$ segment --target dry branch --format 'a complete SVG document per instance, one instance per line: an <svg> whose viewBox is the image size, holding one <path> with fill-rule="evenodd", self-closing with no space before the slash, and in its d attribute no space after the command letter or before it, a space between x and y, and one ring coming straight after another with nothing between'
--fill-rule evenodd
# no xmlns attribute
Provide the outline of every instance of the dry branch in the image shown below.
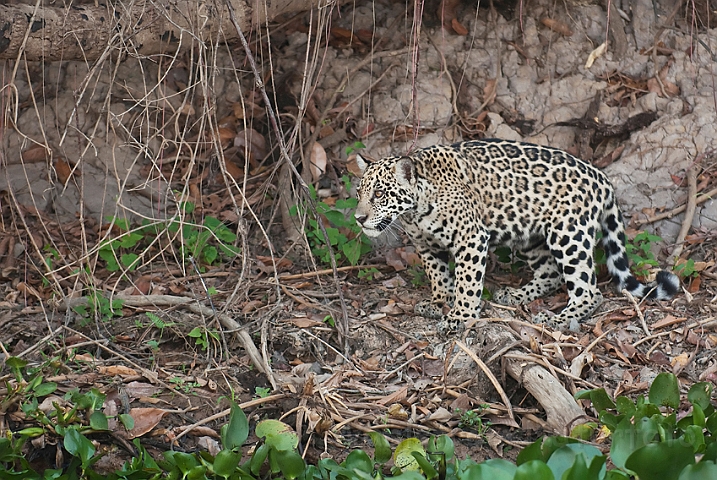
<svg viewBox="0 0 717 480"><path fill-rule="evenodd" d="M579 418L585 418L585 413L573 397L550 371L536 360L527 355L520 347L514 348L518 339L513 330L506 326L491 322L482 326L477 332L476 342L472 347L478 357L489 358L495 358L494 354L499 351L504 352L497 356L502 359L505 371L525 388L538 402L543 408L546 414L548 424L553 431L560 434L566 434ZM465 375L473 375L474 367L457 366L466 370ZM495 375L500 373L499 367L490 364ZM450 380L457 384L464 378L459 377Z"/></svg>
<svg viewBox="0 0 717 480"><path fill-rule="evenodd" d="M151 55L176 51L198 41L221 40L226 41L238 38L225 3L221 0L193 0L159 1L137 0L133 2L118 2L95 6L91 4L64 8L22 4L0 5L0 59L15 59L22 55L28 60L76 60L93 61L101 57L107 49L135 55ZM280 15L302 11L332 2L320 0L281 0L262 2L247 0L230 0L242 29L248 30Z"/></svg>

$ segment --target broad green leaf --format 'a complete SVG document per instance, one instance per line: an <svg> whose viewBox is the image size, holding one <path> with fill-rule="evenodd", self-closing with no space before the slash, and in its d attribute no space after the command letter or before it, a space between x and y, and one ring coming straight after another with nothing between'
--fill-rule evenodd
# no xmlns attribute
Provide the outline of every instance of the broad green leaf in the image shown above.
<svg viewBox="0 0 717 480"><path fill-rule="evenodd" d="M688 392L687 399L694 405L699 405L703 411L709 408L712 391L712 384L705 382L701 382L693 385Z"/></svg>
<svg viewBox="0 0 717 480"><path fill-rule="evenodd" d="M242 457L241 453L236 453L230 450L221 450L216 456L213 463L213 469L216 474L222 477L226 478L236 471L236 469Z"/></svg>
<svg viewBox="0 0 717 480"><path fill-rule="evenodd" d="M546 463L553 473L555 478L559 479L563 478L564 473L570 470L573 466L577 466L576 473L570 478L578 478L574 476L579 475L587 474L588 468L596 457L603 457L602 452L595 447L586 444L578 443L572 443L564 446L554 452L550 457Z"/></svg>
<svg viewBox="0 0 717 480"><path fill-rule="evenodd" d="M626 418L621 421L612 435L613 439L611 447L611 461L619 468L623 468L628 457L636 450L653 441L658 432L657 424L653 419L644 417L640 419L634 424L631 423L630 418Z"/></svg>
<svg viewBox="0 0 717 480"><path fill-rule="evenodd" d="M211 265L217 260L218 256L218 251L216 247L210 245L206 246L202 249L202 255L206 264Z"/></svg>
<svg viewBox="0 0 717 480"><path fill-rule="evenodd" d="M593 422L588 422L583 424L577 425L572 429L570 433L570 437L585 441L589 441L597 428L597 423Z"/></svg>
<svg viewBox="0 0 717 480"><path fill-rule="evenodd" d="M491 459L476 465L470 466L459 478L467 480L479 479L502 480L512 480L514 477L518 467L507 461L502 459Z"/></svg>
<svg viewBox="0 0 717 480"><path fill-rule="evenodd" d="M453 461L455 447L451 438L446 435L438 435L440 436L430 438L427 446L428 450L428 455L432 456L436 454L442 454L447 462Z"/></svg>
<svg viewBox="0 0 717 480"><path fill-rule="evenodd" d="M717 412L716 412L707 417L707 418L705 422L705 426L709 432L713 435L717 435Z"/></svg>
<svg viewBox="0 0 717 480"><path fill-rule="evenodd" d="M686 466L679 475L678 480L694 480L717 479L717 465L711 461L705 461L704 459L698 463Z"/></svg>
<svg viewBox="0 0 717 480"><path fill-rule="evenodd" d="M674 409L678 408L680 400L679 387L677 378L673 373L661 372L655 379L652 384L649 391L649 397L650 403L657 405L670 407Z"/></svg>
<svg viewBox="0 0 717 480"><path fill-rule="evenodd" d="M68 428L65 433L63 444L66 450L73 455L79 457L83 466L88 464L95 452L95 448L90 440L73 428Z"/></svg>
<svg viewBox="0 0 717 480"><path fill-rule="evenodd" d="M619 470L615 469L607 471L604 480L630 480L632 477L628 474Z"/></svg>
<svg viewBox="0 0 717 480"><path fill-rule="evenodd" d="M438 477L439 475L438 471L437 471L425 456L418 452L413 451L412 454L419 466L421 471L427 480L432 480Z"/></svg>
<svg viewBox="0 0 717 480"><path fill-rule="evenodd" d="M105 431L109 430L108 421L106 416L103 412L96 410L91 414L89 419L90 423L90 427L94 430Z"/></svg>
<svg viewBox="0 0 717 480"><path fill-rule="evenodd" d="M619 414L630 416L636 411L636 407L634 402L628 398L623 396L619 396L616 400L616 408Z"/></svg>
<svg viewBox="0 0 717 480"><path fill-rule="evenodd" d="M411 452L418 452L425 456L425 451L419 439L415 438L408 438L399 443L395 450L393 458L395 466L404 471L418 471L420 468L418 463Z"/></svg>
<svg viewBox="0 0 717 480"><path fill-rule="evenodd" d="M57 383L53 382L47 382L43 383L34 388L34 394L38 397L43 397L49 395L57 390Z"/></svg>
<svg viewBox="0 0 717 480"><path fill-rule="evenodd" d="M374 446L374 461L379 464L383 465L391 459L392 453L390 445L384 436L379 432L372 431L368 433L368 434L372 441Z"/></svg>
<svg viewBox="0 0 717 480"><path fill-rule="evenodd" d="M134 427L134 419L131 415L127 414L120 414L118 417L121 422L127 431L128 430L132 430Z"/></svg>
<svg viewBox="0 0 717 480"><path fill-rule="evenodd" d="M532 460L523 464L518 467L513 478L515 480L555 480L553 473L547 465L541 461L537 460Z"/></svg>
<svg viewBox="0 0 717 480"><path fill-rule="evenodd" d="M221 434L222 444L225 449L237 451L242 446L248 437L249 431L249 427L247 417L241 408L232 400L230 410L230 416L229 423L223 426L221 430Z"/></svg>
<svg viewBox="0 0 717 480"><path fill-rule="evenodd" d="M132 253L128 253L121 255L120 260L123 266L131 271L135 270L139 259L139 255Z"/></svg>
<svg viewBox="0 0 717 480"><path fill-rule="evenodd" d="M578 392L575 396L576 399L587 399L591 400L593 407L598 413L598 414L605 410L615 408L615 404L607 394L604 388Z"/></svg>
<svg viewBox="0 0 717 480"><path fill-rule="evenodd" d="M695 425L689 425L685 430L683 437L684 441L689 445L691 445L694 453L700 453L704 451L706 447L705 438L702 427Z"/></svg>
<svg viewBox="0 0 717 480"><path fill-rule="evenodd" d="M204 480L207 478L205 474L207 470L207 467L203 465L197 465L189 470L186 474L186 480Z"/></svg>
<svg viewBox="0 0 717 480"><path fill-rule="evenodd" d="M540 438L523 449L518 455L516 460L516 464L520 465L529 461L534 460L543 460L542 447L543 438Z"/></svg>
<svg viewBox="0 0 717 480"><path fill-rule="evenodd" d="M281 472L285 478L292 480L302 475L305 469L306 465L302 457L294 450L271 450L269 456L275 456Z"/></svg>
<svg viewBox="0 0 717 480"><path fill-rule="evenodd" d="M293 450L297 448L299 440L297 435L290 426L283 422L271 419L261 421L257 425L255 431L256 436L265 439L266 444L278 450Z"/></svg>
<svg viewBox="0 0 717 480"><path fill-rule="evenodd" d="M357 265L361 255L361 244L357 239L353 239L350 241L342 245L341 249L344 254L351 265Z"/></svg>
<svg viewBox="0 0 717 480"><path fill-rule="evenodd" d="M665 442L660 443L652 443L634 451L627 459L625 463L625 467L634 472L642 479L677 480L682 470L688 465L695 463L695 459L692 447L681 445L676 442L669 443Z"/></svg>
<svg viewBox="0 0 717 480"><path fill-rule="evenodd" d="M371 474L374 469L373 461L370 458L363 450L352 450L341 465L352 471L359 470Z"/></svg>
<svg viewBox="0 0 717 480"><path fill-rule="evenodd" d="M358 203L357 199L353 198L348 198L350 199L337 199L335 203L335 208L340 209L351 209L356 207Z"/></svg>
<svg viewBox="0 0 717 480"><path fill-rule="evenodd" d="M250 469L253 475L259 475L261 468L269 453L270 449L268 445L264 444L256 448L250 460Z"/></svg>
<svg viewBox="0 0 717 480"><path fill-rule="evenodd" d="M181 471L183 475L187 475L195 467L199 466L199 462L195 456L184 452L174 451L165 451L164 456L168 461L174 465Z"/></svg>

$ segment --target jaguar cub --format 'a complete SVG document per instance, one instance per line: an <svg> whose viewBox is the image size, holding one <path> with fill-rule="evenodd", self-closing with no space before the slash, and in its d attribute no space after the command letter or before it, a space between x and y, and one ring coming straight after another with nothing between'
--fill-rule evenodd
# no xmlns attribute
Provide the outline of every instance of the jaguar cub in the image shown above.
<svg viewBox="0 0 717 480"><path fill-rule="evenodd" d="M505 288L494 293L493 300L506 305L525 304L566 285L569 298L568 305L556 316L542 311L532 320L558 328L579 329L579 321L590 315L601 304L602 296L597 287L593 256L597 232L601 231L609 270L619 290L626 289L634 296L668 300L678 292L679 280L673 273L659 271L653 286L642 285L630 272L626 254L624 228L612 185L604 173L587 163L561 150L525 143L493 139L463 142L448 146L434 146L419 150L408 156L389 156L371 164L357 155L358 166L363 173L357 193L358 203L355 218L369 237L377 237L399 218L421 257L432 287L432 301L417 304L415 310L418 315L441 320L437 328L443 333L462 331L465 321L478 318L489 246L506 245L522 254L533 271L533 279L521 288ZM452 257L455 263L455 275L451 274L448 263ZM453 306L448 314L443 314L443 305Z"/></svg>

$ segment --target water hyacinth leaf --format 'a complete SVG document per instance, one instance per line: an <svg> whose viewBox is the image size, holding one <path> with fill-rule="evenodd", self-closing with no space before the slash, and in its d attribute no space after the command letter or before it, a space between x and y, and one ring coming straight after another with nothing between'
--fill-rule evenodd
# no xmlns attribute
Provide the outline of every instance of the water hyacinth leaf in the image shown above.
<svg viewBox="0 0 717 480"><path fill-rule="evenodd" d="M652 384L649 391L649 399L652 404L669 407L675 409L679 407L680 398L679 391L679 387L677 378L673 373L661 372L655 379Z"/></svg>
<svg viewBox="0 0 717 480"><path fill-rule="evenodd" d="M425 456L425 451L419 439L415 438L410 438L404 440L397 446L393 456L395 466L404 471L417 471L421 468L413 455L413 452L417 452Z"/></svg>
<svg viewBox="0 0 717 480"><path fill-rule="evenodd" d="M374 446L374 461L382 465L389 461L392 455L391 447L385 437L379 432L372 431L368 433L368 434L372 441Z"/></svg>
<svg viewBox="0 0 717 480"><path fill-rule="evenodd" d="M537 460L531 460L519 466L516 471L513 480L555 480L555 476L549 467L541 461Z"/></svg>
<svg viewBox="0 0 717 480"><path fill-rule="evenodd" d="M248 437L249 431L249 426L247 418L242 409L232 400L230 408L230 416L229 423L223 426L221 430L221 436L223 448L230 450L237 450L242 446Z"/></svg>
<svg viewBox="0 0 717 480"><path fill-rule="evenodd" d="M646 479L674 480L678 479L682 470L688 465L695 463L695 459L693 451L691 447L679 444L676 442L660 442L646 445L634 451L627 459L624 466L641 478Z"/></svg>

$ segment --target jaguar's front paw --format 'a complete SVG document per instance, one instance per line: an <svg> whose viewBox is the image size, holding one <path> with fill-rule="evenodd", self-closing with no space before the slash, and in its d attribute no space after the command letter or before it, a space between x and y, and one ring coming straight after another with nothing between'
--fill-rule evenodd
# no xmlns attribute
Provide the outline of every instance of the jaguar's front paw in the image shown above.
<svg viewBox="0 0 717 480"><path fill-rule="evenodd" d="M435 319L439 319L443 317L442 305L437 305L427 300L423 301L419 302L415 305L414 310L416 314L426 318Z"/></svg>
<svg viewBox="0 0 717 480"><path fill-rule="evenodd" d="M497 303L502 305L511 306L520 304L519 298L516 294L518 291L518 289L508 287L506 288L502 288L494 292L492 297L493 301Z"/></svg>
<svg viewBox="0 0 717 480"><path fill-rule="evenodd" d="M568 329L573 330L575 329L575 326L569 323L559 315L554 314L553 312L547 311L543 311L538 313L532 317L532 322L536 324L543 324L550 328L554 330L563 332ZM578 327L579 330L579 324Z"/></svg>
<svg viewBox="0 0 717 480"><path fill-rule="evenodd" d="M465 330L465 325L463 320L453 317L449 315L443 315L440 321L437 326L437 329L440 335L444 336L455 335L460 333Z"/></svg>

